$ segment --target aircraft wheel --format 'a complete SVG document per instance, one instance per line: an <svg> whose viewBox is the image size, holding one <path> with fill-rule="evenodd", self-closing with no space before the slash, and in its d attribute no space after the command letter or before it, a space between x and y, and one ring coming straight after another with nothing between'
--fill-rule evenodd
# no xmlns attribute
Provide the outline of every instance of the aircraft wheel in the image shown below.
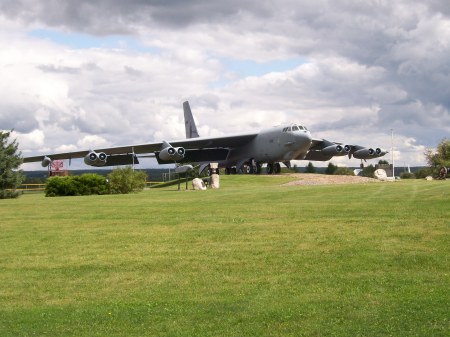
<svg viewBox="0 0 450 337"><path fill-rule="evenodd" d="M234 168L231 168L231 174L236 174L237 172L236 167L232 167Z"/></svg>
<svg viewBox="0 0 450 337"><path fill-rule="evenodd" d="M254 172L253 165L249 164L250 165L246 165L245 169L245 173L249 174L253 174Z"/></svg>
<svg viewBox="0 0 450 337"><path fill-rule="evenodd" d="M274 164L273 173L275 174L279 174L281 172L281 168L280 163L276 163Z"/></svg>
<svg viewBox="0 0 450 337"><path fill-rule="evenodd" d="M267 172L267 174L272 174L274 169L273 164L267 164L266 170Z"/></svg>
<svg viewBox="0 0 450 337"><path fill-rule="evenodd" d="M225 175L230 175L231 171L232 170L228 167L226 167L225 170Z"/></svg>
<svg viewBox="0 0 450 337"><path fill-rule="evenodd" d="M261 164L258 164L258 162L255 166L255 170L254 168L255 174L260 174L261 172Z"/></svg>

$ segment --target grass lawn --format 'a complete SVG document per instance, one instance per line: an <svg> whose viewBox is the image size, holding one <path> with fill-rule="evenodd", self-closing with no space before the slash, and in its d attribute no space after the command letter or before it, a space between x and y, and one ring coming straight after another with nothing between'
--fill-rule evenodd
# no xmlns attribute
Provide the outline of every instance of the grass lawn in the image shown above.
<svg viewBox="0 0 450 337"><path fill-rule="evenodd" d="M237 175L221 177L221 189L204 191L176 191L177 187L147 190L139 194L123 195L46 198L43 194L26 194L15 200L0 200L0 336L320 336L450 336L450 181L408 181L351 185L279 186L293 178Z"/></svg>

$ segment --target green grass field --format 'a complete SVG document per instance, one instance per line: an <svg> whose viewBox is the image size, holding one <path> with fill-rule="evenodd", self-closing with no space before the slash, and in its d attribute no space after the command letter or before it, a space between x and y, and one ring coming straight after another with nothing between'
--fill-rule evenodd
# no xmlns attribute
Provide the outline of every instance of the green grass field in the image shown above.
<svg viewBox="0 0 450 337"><path fill-rule="evenodd" d="M204 191L176 191L176 186L129 195L47 198L42 194L25 194L17 200L0 200L0 336L323 336L450 336L450 181L408 181L351 185L295 186L291 187L279 186L292 178L261 176L221 176L221 189Z"/></svg>

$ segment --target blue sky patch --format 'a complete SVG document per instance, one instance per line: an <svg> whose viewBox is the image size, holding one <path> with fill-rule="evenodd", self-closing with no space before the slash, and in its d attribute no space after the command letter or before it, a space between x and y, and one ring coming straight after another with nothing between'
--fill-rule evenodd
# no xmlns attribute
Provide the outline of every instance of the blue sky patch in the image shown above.
<svg viewBox="0 0 450 337"><path fill-rule="evenodd" d="M153 53L158 51L154 48L147 47L141 44L139 40L131 36L125 35L97 36L79 33L68 33L55 30L43 29L36 29L28 33L28 36L35 38L51 40L50 41L76 49L102 48L107 49L124 49L142 52L149 52Z"/></svg>
<svg viewBox="0 0 450 337"><path fill-rule="evenodd" d="M233 75L232 78L227 78L223 77L211 84L212 88L220 88L239 79L251 76L262 76L272 72L285 72L296 68L309 61L305 58L298 57L300 58L295 58L283 60L276 60L262 63L249 60L242 60L219 58L224 67L224 73Z"/></svg>

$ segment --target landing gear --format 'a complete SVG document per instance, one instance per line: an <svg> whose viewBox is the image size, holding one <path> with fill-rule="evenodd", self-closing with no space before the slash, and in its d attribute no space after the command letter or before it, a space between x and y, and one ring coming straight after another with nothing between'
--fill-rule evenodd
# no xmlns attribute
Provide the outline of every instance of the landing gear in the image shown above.
<svg viewBox="0 0 450 337"><path fill-rule="evenodd" d="M279 174L281 171L281 167L280 163L268 163L266 168L267 174Z"/></svg>
<svg viewBox="0 0 450 337"><path fill-rule="evenodd" d="M275 163L274 166L274 174L279 174L281 171L281 167L280 163Z"/></svg>
<svg viewBox="0 0 450 337"><path fill-rule="evenodd" d="M261 172L261 164L256 163L254 164L249 164L244 166L243 171L246 174L260 174Z"/></svg>

